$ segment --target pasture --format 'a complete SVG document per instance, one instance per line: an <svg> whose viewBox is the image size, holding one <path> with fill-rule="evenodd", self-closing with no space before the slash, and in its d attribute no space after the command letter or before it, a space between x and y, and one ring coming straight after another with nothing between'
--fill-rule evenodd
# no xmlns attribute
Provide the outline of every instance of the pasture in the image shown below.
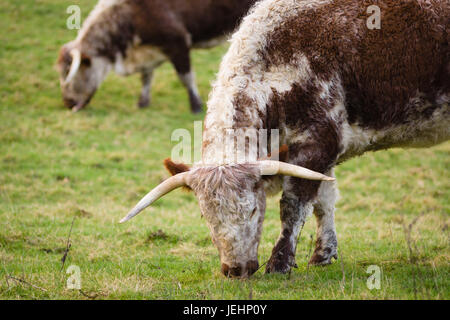
<svg viewBox="0 0 450 320"><path fill-rule="evenodd" d="M203 120L204 114L191 115L186 92L168 62L156 71L151 106L140 111L135 105L140 88L139 76L121 78L111 73L86 110L73 114L62 106L57 73L54 68L59 46L76 37L76 30L66 29L66 7L75 3L81 6L83 20L97 1L37 0L5 0L0 3L0 185L0 299L450 299L450 182L450 142L428 149L386 151L368 154L345 163L336 170L341 196L337 206L336 221L340 259L328 267L308 267L307 263L312 250L316 224L311 216L301 234L297 250L297 268L287 275L264 275L264 266L248 280L230 280L221 275L217 250L211 243L208 230L193 195L180 190L172 192L130 222L122 225L117 223L146 192L169 176L161 164L176 143L171 141L171 133L179 127L193 131L194 121ZM193 61L201 94L205 102L221 58L228 48L225 44L210 50L193 51ZM269 258L280 229L278 196L268 199L259 259L261 265ZM82 290L68 290L66 269L72 265L79 266ZM380 267L380 288L369 290L367 268L373 265ZM71 246L67 252L67 243L72 223ZM64 265L60 259L67 253Z"/></svg>

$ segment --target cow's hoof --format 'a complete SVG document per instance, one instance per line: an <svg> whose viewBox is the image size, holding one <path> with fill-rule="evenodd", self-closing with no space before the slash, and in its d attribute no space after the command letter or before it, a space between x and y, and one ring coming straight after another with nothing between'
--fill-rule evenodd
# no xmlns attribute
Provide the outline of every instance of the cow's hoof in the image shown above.
<svg viewBox="0 0 450 320"><path fill-rule="evenodd" d="M334 248L327 248L323 249L319 248L316 248L309 262L310 265L319 266L323 266L331 264L333 258L337 260L338 258L337 250Z"/></svg>
<svg viewBox="0 0 450 320"><path fill-rule="evenodd" d="M191 94L190 99L191 112L195 114L201 113L203 110L203 103L201 99L200 98L193 95L192 96Z"/></svg>
<svg viewBox="0 0 450 320"><path fill-rule="evenodd" d="M265 273L267 274L272 273L276 273L285 274L289 272L291 268L289 265L278 264L274 263L268 263L266 267Z"/></svg>
<svg viewBox="0 0 450 320"><path fill-rule="evenodd" d="M268 273L279 273L284 274L288 273L291 269L292 267L297 268L297 264L295 262L295 258L293 257L286 257L286 258L282 255L278 254L276 258L272 256L266 266L266 268L265 272Z"/></svg>
<svg viewBox="0 0 450 320"><path fill-rule="evenodd" d="M201 102L200 104L195 104L191 106L191 111L193 114L197 114L202 112L203 110Z"/></svg>
<svg viewBox="0 0 450 320"><path fill-rule="evenodd" d="M140 98L138 102L138 107L141 108L145 108L149 106L150 104L150 100L147 98Z"/></svg>

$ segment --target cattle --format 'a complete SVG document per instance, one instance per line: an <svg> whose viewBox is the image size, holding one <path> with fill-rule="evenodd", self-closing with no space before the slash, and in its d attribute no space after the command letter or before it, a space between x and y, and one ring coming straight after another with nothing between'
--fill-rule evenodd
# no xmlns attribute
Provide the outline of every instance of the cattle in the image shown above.
<svg viewBox="0 0 450 320"><path fill-rule="evenodd" d="M196 84L190 61L190 48L208 48L219 44L238 24L255 0L100 0L85 22L76 39L61 48L57 64L60 75L60 84L65 105L76 112L87 105L108 73L113 69L117 74L125 76L140 72L142 80L142 90L138 103L139 107L149 106L151 97L150 92L154 68L169 60L174 66L179 78L188 91L192 111L196 113L202 111L202 102Z"/></svg>
<svg viewBox="0 0 450 320"><path fill-rule="evenodd" d="M219 73L210 95L203 133L202 160L190 167L167 160L166 165L174 175L149 193L121 222L127 221L163 195L180 186L191 188L198 199L202 215L210 228L212 239L219 252L223 274L235 277L247 277L258 269L258 249L264 217L266 196L282 189L280 204L281 231L265 269L267 273L286 273L296 266L295 253L299 233L307 217L314 213L317 221L316 248L308 263L312 265L326 265L338 258L338 247L334 216L338 192L334 174L334 167L346 160L368 152L396 147L426 147L446 141L450 136L450 66L449 57L450 3L445 0L378 0L372 1L350 0L263 0L253 8L231 40L231 45L221 64ZM219 137L227 130L240 128L279 129L280 144L287 146L287 156L279 161L256 159L246 162L233 162L222 152L223 142ZM380 29L368 27L367 20L371 15L366 9L375 3L381 10Z"/></svg>

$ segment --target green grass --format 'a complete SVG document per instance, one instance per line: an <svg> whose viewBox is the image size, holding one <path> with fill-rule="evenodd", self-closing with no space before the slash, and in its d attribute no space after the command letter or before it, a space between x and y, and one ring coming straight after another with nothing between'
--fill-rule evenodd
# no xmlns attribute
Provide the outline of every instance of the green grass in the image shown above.
<svg viewBox="0 0 450 320"><path fill-rule="evenodd" d="M151 109L138 110L135 105L140 88L138 76L123 79L111 74L85 111L73 115L62 106L54 64L60 46L75 37L76 32L65 29L66 7L75 1L49 0L0 1L0 146L0 299L86 299L90 296L105 299L246 299L250 296L259 299L450 299L449 200L449 143L429 149L372 153L345 163L337 169L341 195L336 216L341 259L328 267L306 268L311 240L315 227L315 219L309 219L302 233L297 252L298 267L289 275L266 275L260 270L250 281L230 280L221 276L218 255L209 238L209 233L193 195L178 190L168 195L131 222L123 225L117 223L145 192L169 175L162 168L162 160L169 156L174 143L169 138L175 128L193 129L193 121L204 117L190 115L187 96L170 65L166 64L156 72ZM226 45L211 50L194 52L193 58L202 97L206 99L221 58L226 50ZM267 260L279 232L278 197L269 200L259 256L260 264ZM71 237L72 246L64 266L77 265L81 268L82 291L66 289L67 276L61 269L61 261L72 221L76 216ZM382 270L381 290L369 290L366 285L368 265L379 265ZM409 254L403 226L422 214L411 232L413 255ZM85 17L96 1L78 1ZM15 281L7 276L23 279L26 283Z"/></svg>

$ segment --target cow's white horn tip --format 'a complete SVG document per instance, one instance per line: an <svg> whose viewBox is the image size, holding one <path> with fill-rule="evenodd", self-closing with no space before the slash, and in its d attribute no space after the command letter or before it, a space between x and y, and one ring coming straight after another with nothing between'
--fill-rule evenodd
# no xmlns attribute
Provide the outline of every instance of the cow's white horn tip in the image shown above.
<svg viewBox="0 0 450 320"><path fill-rule="evenodd" d="M121 224L128 221L130 219L127 217L122 218L119 222Z"/></svg>

